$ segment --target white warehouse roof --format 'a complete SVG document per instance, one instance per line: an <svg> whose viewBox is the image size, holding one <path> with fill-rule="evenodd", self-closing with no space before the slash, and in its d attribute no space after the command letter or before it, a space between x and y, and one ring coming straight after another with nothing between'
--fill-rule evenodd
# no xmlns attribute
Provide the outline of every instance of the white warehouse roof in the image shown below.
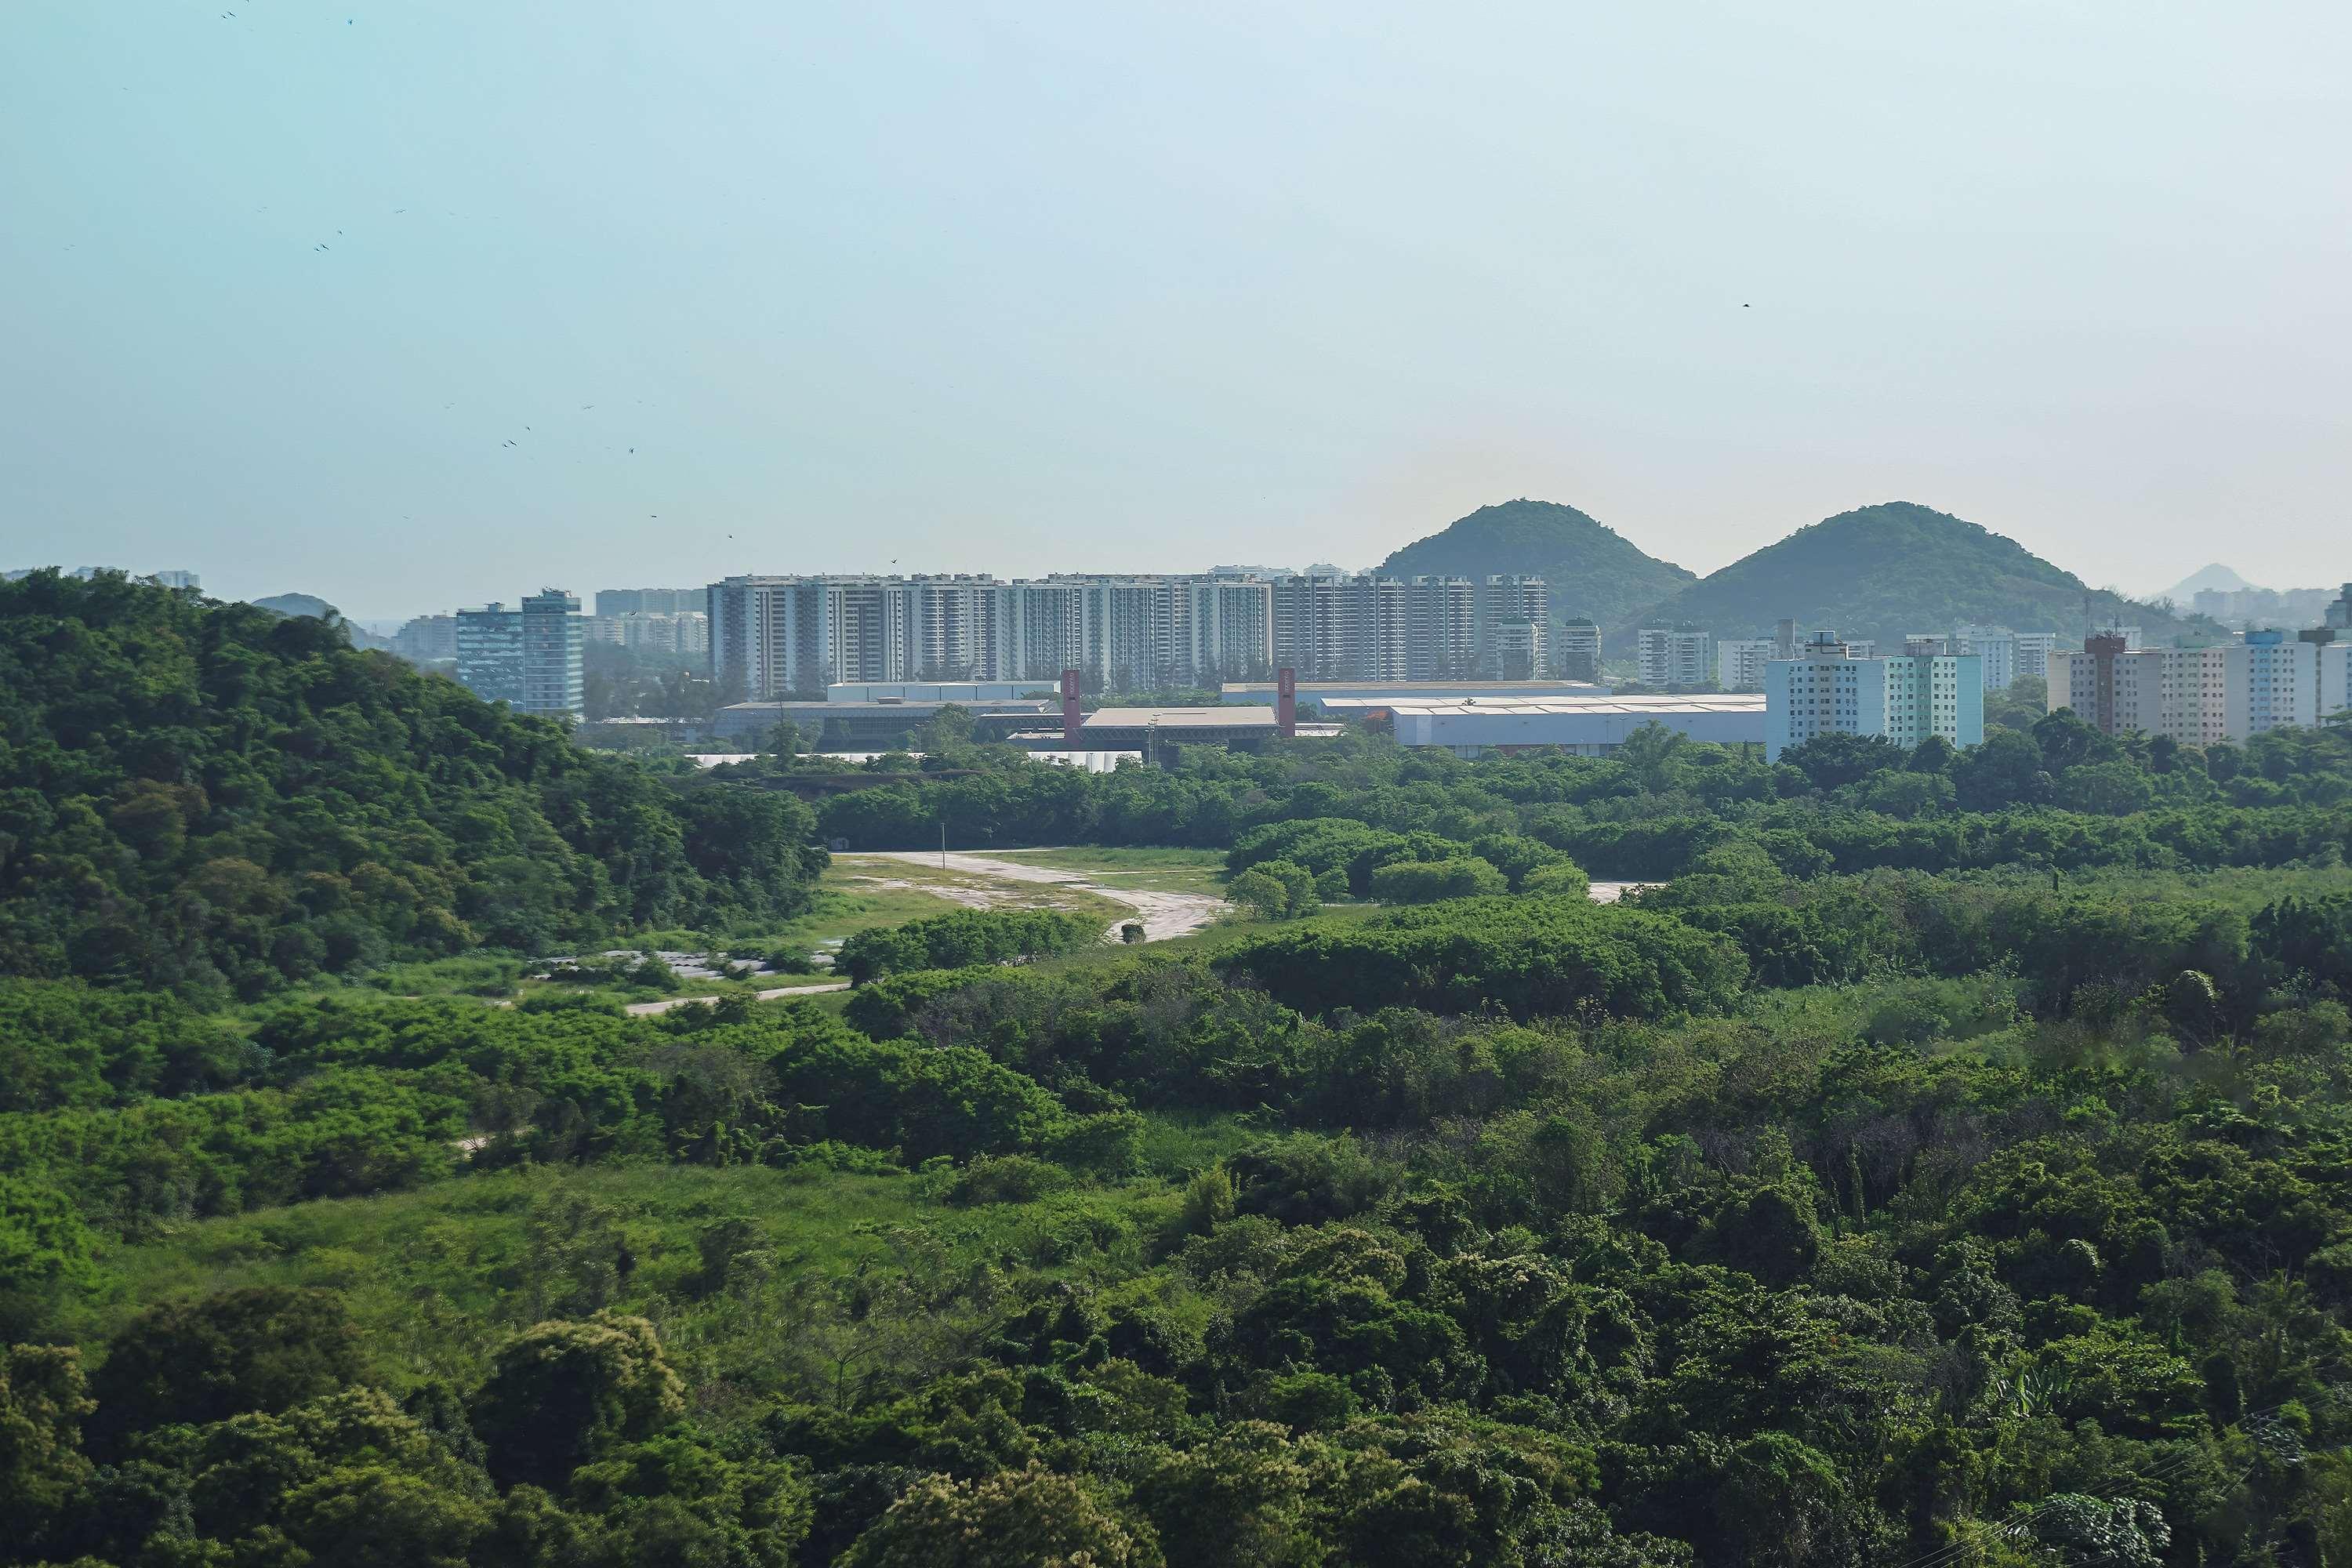
<svg viewBox="0 0 2352 1568"><path fill-rule="evenodd" d="M1391 715L1397 740L1404 745L1470 749L1524 746L1567 746L1591 753L1612 749L1634 731L1654 723L1698 741L1721 743L1762 742L1765 737L1765 700L1761 694L1728 693L1457 701L1404 699L1362 704L1328 703L1335 712L1350 710L1366 714L1376 709Z"/></svg>

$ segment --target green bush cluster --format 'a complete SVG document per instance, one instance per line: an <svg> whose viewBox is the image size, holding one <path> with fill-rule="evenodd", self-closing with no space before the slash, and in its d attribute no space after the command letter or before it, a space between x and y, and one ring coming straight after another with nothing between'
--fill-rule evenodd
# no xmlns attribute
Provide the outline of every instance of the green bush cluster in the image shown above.
<svg viewBox="0 0 2352 1568"><path fill-rule="evenodd" d="M490 947L535 955L635 927L781 918L805 909L823 860L808 809L789 795L736 784L667 777L573 748L558 724L518 716L385 655L355 653L339 625L136 584L110 574L86 582L43 571L0 585L0 973L89 979L206 999L255 998L312 978Z"/></svg>
<svg viewBox="0 0 2352 1568"><path fill-rule="evenodd" d="M1097 942L1103 934L1099 922L1061 911L1039 910L965 910L917 920L894 927L878 927L858 931L845 940L835 957L835 970L861 985L886 974L996 963L1074 951Z"/></svg>

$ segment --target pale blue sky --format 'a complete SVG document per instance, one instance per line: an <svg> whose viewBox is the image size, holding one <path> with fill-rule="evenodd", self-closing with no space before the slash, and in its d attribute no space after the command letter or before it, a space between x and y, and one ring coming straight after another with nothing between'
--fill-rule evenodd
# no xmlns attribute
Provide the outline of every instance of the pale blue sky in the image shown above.
<svg viewBox="0 0 2352 1568"><path fill-rule="evenodd" d="M391 616L537 588L700 583L730 570L1201 568L1218 561L1367 563L1480 503L1526 494L1577 503L1654 552L1703 571L1846 506L1901 497L1969 515L2098 582L2154 589L2217 557L2278 586L2351 577L2347 304L2352 6L2324 5L1642 5L602 3L11 0L0 37L0 563L195 567L217 593L320 592L359 616Z"/></svg>

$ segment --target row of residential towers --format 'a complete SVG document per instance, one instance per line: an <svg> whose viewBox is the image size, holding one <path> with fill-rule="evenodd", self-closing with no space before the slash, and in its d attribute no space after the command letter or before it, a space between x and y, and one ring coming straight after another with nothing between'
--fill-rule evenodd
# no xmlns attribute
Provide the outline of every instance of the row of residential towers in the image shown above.
<svg viewBox="0 0 2352 1568"><path fill-rule="evenodd" d="M744 575L712 584L707 593L713 670L725 684L757 700L844 682L946 679L1050 681L1072 668L1102 690L1140 690L1266 678L1278 667L1296 668L1299 679L1534 679L1552 674L1549 585L1540 577L1253 576L1223 574L1066 575L1007 583L986 575Z"/></svg>

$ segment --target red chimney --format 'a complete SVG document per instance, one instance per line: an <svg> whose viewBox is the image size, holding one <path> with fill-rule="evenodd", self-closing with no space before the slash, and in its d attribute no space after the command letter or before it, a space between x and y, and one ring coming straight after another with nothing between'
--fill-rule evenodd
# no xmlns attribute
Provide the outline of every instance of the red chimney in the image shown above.
<svg viewBox="0 0 2352 1568"><path fill-rule="evenodd" d="M1073 668L1063 671L1061 677L1061 689L1064 736L1066 749L1074 752L1082 749L1082 717L1079 695L1080 672Z"/></svg>
<svg viewBox="0 0 2352 1568"><path fill-rule="evenodd" d="M1277 671L1277 689L1276 718L1279 733L1285 737L1294 737L1296 732L1296 677L1294 668L1285 668Z"/></svg>

